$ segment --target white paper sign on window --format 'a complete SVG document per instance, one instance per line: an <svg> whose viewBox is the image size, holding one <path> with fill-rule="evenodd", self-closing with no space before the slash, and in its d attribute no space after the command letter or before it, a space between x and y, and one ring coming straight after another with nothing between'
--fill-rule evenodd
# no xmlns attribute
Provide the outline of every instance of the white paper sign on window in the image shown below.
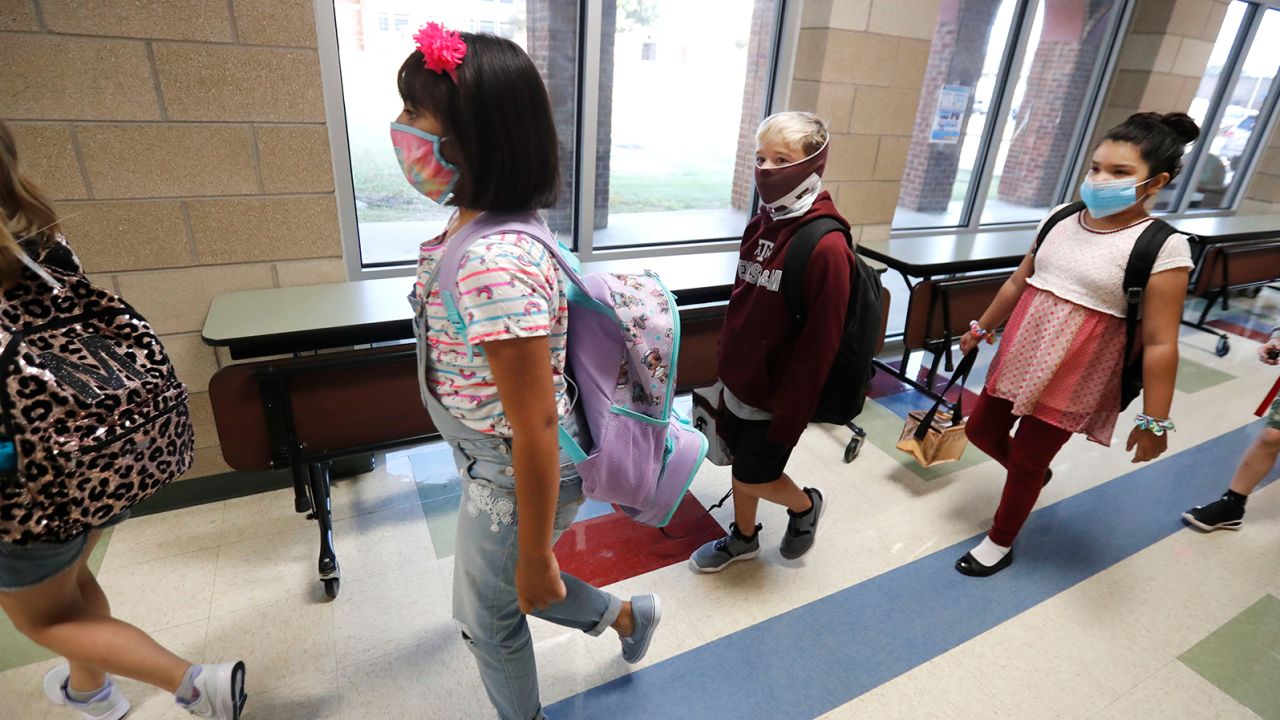
<svg viewBox="0 0 1280 720"><path fill-rule="evenodd" d="M940 89L937 107L930 135L930 143L953 144L958 143L962 132L971 89L965 86L945 85Z"/></svg>

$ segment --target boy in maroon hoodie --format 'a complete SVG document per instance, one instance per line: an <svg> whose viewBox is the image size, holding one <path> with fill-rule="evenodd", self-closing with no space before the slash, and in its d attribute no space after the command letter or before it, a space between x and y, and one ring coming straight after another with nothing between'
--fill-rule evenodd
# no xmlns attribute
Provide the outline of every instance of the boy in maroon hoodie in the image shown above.
<svg viewBox="0 0 1280 720"><path fill-rule="evenodd" d="M735 519L727 536L698 548L690 562L701 572L716 573L734 561L752 559L759 554L758 504L761 499L787 507L790 520L779 551L784 558L795 559L805 554L813 545L824 501L818 489L798 487L783 470L815 410L842 336L856 261L844 235L834 231L821 238L808 262L803 280L806 318L802 325L789 312L782 288L783 265L789 241L809 221L829 216L848 228L827 192L821 190L821 176L826 163L829 135L826 124L812 113L785 112L768 117L757 131L756 182L764 207L745 229L738 270L720 342L718 374L725 388L719 429L733 456L733 491Z"/></svg>

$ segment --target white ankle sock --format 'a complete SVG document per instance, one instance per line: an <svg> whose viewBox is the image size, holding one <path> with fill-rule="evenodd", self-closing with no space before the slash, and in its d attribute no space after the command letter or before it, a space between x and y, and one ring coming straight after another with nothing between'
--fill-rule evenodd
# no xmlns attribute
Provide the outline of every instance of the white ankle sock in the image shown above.
<svg viewBox="0 0 1280 720"><path fill-rule="evenodd" d="M987 567L994 566L1007 555L1011 548L998 545L987 536L981 543L970 551L970 555L981 564Z"/></svg>

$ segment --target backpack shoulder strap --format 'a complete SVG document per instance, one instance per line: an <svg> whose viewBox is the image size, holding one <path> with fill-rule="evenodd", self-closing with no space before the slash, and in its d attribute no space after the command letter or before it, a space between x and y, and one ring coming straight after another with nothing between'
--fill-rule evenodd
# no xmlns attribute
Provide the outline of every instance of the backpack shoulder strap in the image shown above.
<svg viewBox="0 0 1280 720"><path fill-rule="evenodd" d="M1083 202L1076 201L1063 207L1048 217L1038 232L1033 249L1033 255L1038 251L1052 229L1060 222L1084 210L1086 206Z"/></svg>
<svg viewBox="0 0 1280 720"><path fill-rule="evenodd" d="M846 227L832 217L821 217L806 223L797 230L788 244L783 265L782 290L790 313L798 322L805 318L804 281L808 262L821 239L831 232L839 232L845 236L847 242L852 248L852 237Z"/></svg>
<svg viewBox="0 0 1280 720"><path fill-rule="evenodd" d="M1124 362L1127 363L1132 356L1135 347L1142 299L1147 285L1158 256L1169 237L1177 232L1175 228L1163 220L1153 219L1143 231L1135 243L1126 266L1124 278L1124 288L1126 303L1126 344Z"/></svg>

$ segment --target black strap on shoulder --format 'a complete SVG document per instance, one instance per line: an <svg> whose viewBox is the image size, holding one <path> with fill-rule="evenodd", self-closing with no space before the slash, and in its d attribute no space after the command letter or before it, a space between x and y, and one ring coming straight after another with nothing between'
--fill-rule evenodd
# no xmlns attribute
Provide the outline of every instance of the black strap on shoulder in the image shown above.
<svg viewBox="0 0 1280 720"><path fill-rule="evenodd" d="M783 266L782 289L790 314L799 322L803 322L806 314L804 290L804 280L809 259L822 238L830 232L839 232L844 235L848 244L852 249L852 238L848 229L834 218L821 217L800 226L787 245Z"/></svg>
<svg viewBox="0 0 1280 720"><path fill-rule="evenodd" d="M1050 216L1044 223L1037 235L1033 250L1033 255L1038 251L1051 230L1061 221L1074 215L1084 210L1086 206L1083 202L1076 201L1065 206Z"/></svg>
<svg viewBox="0 0 1280 720"><path fill-rule="evenodd" d="M1126 266L1124 278L1124 289L1126 301L1126 343L1124 361L1126 365L1132 357L1135 348L1141 304L1145 290L1158 256L1169 237L1177 232L1175 228L1163 220L1153 219L1143 231L1136 241Z"/></svg>

